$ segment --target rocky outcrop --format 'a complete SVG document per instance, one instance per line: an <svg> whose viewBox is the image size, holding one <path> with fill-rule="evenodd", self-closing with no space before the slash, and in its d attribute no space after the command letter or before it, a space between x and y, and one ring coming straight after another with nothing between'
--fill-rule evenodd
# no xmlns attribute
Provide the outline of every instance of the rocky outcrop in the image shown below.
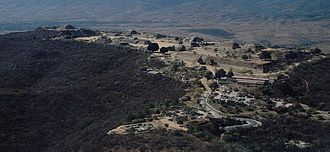
<svg viewBox="0 0 330 152"><path fill-rule="evenodd" d="M58 36L58 37L62 37L66 39L71 39L81 37L86 37L95 36L97 35L94 31L81 28L77 29L62 29ZM58 29L60 29L59 27Z"/></svg>
<svg viewBox="0 0 330 152"><path fill-rule="evenodd" d="M132 35L138 34L138 32L134 30L130 30L132 31L128 32Z"/></svg>
<svg viewBox="0 0 330 152"><path fill-rule="evenodd" d="M62 25L58 27L57 26L57 30L71 30L76 29L73 25L67 24L63 25Z"/></svg>
<svg viewBox="0 0 330 152"><path fill-rule="evenodd" d="M76 28L72 25L67 24L65 25L64 25L56 27L52 27L42 26L36 29L35 31L55 31L60 33L57 36L57 37L67 39L71 39L80 37L84 37L97 36L97 33L91 30L86 29L82 28Z"/></svg>

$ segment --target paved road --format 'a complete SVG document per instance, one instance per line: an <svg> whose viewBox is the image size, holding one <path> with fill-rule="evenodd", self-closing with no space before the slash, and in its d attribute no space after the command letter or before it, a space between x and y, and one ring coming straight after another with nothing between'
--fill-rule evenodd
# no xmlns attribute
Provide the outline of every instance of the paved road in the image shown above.
<svg viewBox="0 0 330 152"><path fill-rule="evenodd" d="M215 117L213 118L224 118L228 117L226 114L220 111L213 108L208 102L209 97L211 93L211 92L207 84L207 80L206 82L204 78L202 81L202 82L205 87L207 91L204 91L204 92L201 97L200 100L201 105L209 112ZM232 119L236 120L245 121L246 123L246 124L230 126L227 126L223 128L219 128L225 130L230 130L238 128L242 128L257 127L261 126L262 124L261 122L251 119L246 118L234 117L229 117Z"/></svg>

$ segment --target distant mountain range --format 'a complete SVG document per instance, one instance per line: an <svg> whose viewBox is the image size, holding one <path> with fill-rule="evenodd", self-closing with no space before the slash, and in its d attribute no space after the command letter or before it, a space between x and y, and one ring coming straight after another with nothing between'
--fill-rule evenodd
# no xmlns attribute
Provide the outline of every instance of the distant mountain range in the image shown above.
<svg viewBox="0 0 330 152"><path fill-rule="evenodd" d="M328 36L322 34L329 32L330 8L330 0L97 0L93 1L87 0L12 0L0 0L0 31L10 31L35 28L37 25L69 23L81 26L86 26L97 29L124 29L135 28L140 30L172 34L177 34L188 33L185 29L208 28L216 28L236 35L233 39L241 41L258 41L268 39L276 44L313 45L330 41ZM221 38L221 35L217 36L206 34L211 39ZM278 39L284 39L285 42L279 42ZM206 33L194 33L197 34L204 34ZM259 34L263 32L268 34ZM314 32L321 32L318 34Z"/></svg>
<svg viewBox="0 0 330 152"><path fill-rule="evenodd" d="M244 20L247 18L252 19L264 20L273 19L292 19L319 20L330 18L330 1L326 0L253 0L119 0L97 0L93 1L85 0L32 0L0 0L0 6L1 22L34 21L79 21L83 20L94 21L134 21L145 20L160 21L164 20L171 21L176 21L183 17L193 15L197 17L206 16L199 19L203 20L211 18L216 21L225 20L231 20L235 19Z"/></svg>

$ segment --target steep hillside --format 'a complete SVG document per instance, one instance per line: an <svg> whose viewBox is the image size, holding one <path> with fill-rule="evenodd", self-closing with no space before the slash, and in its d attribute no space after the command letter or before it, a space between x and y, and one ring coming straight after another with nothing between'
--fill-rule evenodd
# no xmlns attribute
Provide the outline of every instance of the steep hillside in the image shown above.
<svg viewBox="0 0 330 152"><path fill-rule="evenodd" d="M108 130L117 126L122 118L129 113L142 110L147 105L160 100L173 100L184 95L184 85L170 78L157 75L149 75L140 72L139 66L144 65L146 54L130 49L71 41L56 41L48 39L59 34L58 32L45 31L40 29L30 32L16 33L0 36L0 74L1 78L0 83L0 151L69 151L86 150L86 146L97 149L97 143L93 141L100 140Z"/></svg>
<svg viewBox="0 0 330 152"><path fill-rule="evenodd" d="M281 80L276 83L274 89L275 94L280 96L284 96L288 95L292 97L297 101L322 110L329 111L330 109L329 95L330 89L330 78L329 80L330 72L329 68L330 64L330 58L326 58L312 63L304 63L302 64L291 72L288 79Z"/></svg>

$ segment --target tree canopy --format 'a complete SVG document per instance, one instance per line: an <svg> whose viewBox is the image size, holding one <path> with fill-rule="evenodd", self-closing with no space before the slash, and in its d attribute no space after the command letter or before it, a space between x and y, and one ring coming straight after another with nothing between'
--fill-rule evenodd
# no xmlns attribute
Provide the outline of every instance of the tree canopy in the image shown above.
<svg viewBox="0 0 330 152"><path fill-rule="evenodd" d="M215 78L219 78L220 80L221 77L225 77L226 75L226 71L222 69L218 70L217 70L215 74Z"/></svg>
<svg viewBox="0 0 330 152"><path fill-rule="evenodd" d="M156 51L160 50L159 49L159 45L156 43L152 43L148 45L147 49L153 52Z"/></svg>
<svg viewBox="0 0 330 152"><path fill-rule="evenodd" d="M267 59L271 60L272 56L271 58L271 52L267 51L262 51L259 57L261 58L259 59Z"/></svg>
<svg viewBox="0 0 330 152"><path fill-rule="evenodd" d="M232 68L230 68L227 74L227 78L232 78L234 75L233 71L232 73Z"/></svg>
<svg viewBox="0 0 330 152"><path fill-rule="evenodd" d="M213 73L210 71L206 71L204 74L204 78L205 76L208 80L213 78Z"/></svg>

